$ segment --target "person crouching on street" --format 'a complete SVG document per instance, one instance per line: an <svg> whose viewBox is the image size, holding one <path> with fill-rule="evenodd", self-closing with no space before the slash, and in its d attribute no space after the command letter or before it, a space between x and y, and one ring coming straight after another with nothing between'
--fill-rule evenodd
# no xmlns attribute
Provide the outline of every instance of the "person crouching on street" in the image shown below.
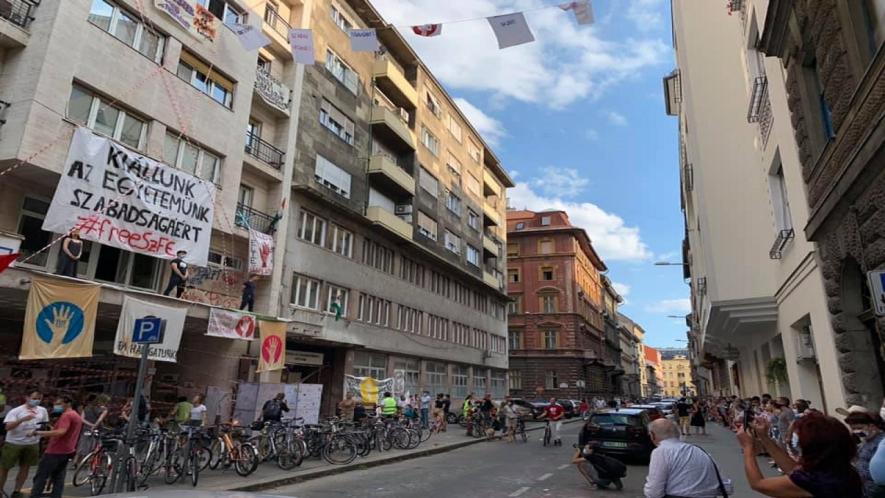
<svg viewBox="0 0 885 498"><path fill-rule="evenodd" d="M616 459L602 454L595 451L599 444L598 442L591 442L586 444L583 448L576 446L577 452L573 458L571 463L576 465L579 472L589 483L599 489L608 489L609 484L614 484L615 489L619 490L623 489L623 484L621 478L626 477L626 467L623 463Z"/></svg>

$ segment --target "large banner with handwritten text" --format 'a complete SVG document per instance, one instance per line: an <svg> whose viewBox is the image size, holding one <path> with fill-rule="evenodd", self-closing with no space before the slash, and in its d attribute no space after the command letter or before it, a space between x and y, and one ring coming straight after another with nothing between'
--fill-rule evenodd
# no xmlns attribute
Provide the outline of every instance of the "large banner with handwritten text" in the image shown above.
<svg viewBox="0 0 885 498"><path fill-rule="evenodd" d="M43 224L43 230L63 233L77 226L83 239L159 258L172 259L180 249L187 251L186 262L203 266L207 263L214 211L215 185L177 169L136 153L108 139L94 134L86 128L78 128L73 137L62 175Z"/></svg>

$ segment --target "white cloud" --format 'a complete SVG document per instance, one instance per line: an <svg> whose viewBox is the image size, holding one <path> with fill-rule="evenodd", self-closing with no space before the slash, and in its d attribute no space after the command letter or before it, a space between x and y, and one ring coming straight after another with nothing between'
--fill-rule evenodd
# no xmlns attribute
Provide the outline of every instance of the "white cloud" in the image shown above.
<svg viewBox="0 0 885 498"><path fill-rule="evenodd" d="M464 98L455 98L454 101L470 122L477 130L486 142L493 146L497 145L502 137L506 136L506 131L501 122L485 113Z"/></svg>
<svg viewBox="0 0 885 498"><path fill-rule="evenodd" d="M675 262L680 262L682 255L681 251L670 251L668 252L662 253L655 256L656 261Z"/></svg>
<svg viewBox="0 0 885 498"><path fill-rule="evenodd" d="M660 27L665 20L661 14L664 0L631 0L630 5L628 6L626 15L641 31L648 31Z"/></svg>
<svg viewBox="0 0 885 498"><path fill-rule="evenodd" d="M606 117L611 124L617 126L626 126L628 123L627 119L624 115L619 113L615 111L607 111L605 114Z"/></svg>
<svg viewBox="0 0 885 498"><path fill-rule="evenodd" d="M597 27L578 27L569 14L553 6L527 13L527 21L536 38L536 42L499 50L491 28L482 17L542 6L541 0L472 0L468 2L441 2L437 0L377 0L374 4L391 24L402 26L459 19L480 18L474 21L445 24L443 36L428 38L419 37L401 28L406 37L430 68L447 86L458 89L491 92L499 104L504 98L562 108L580 99L598 97L608 88L636 75L643 69L668 61L670 52L669 44L659 37L644 36L614 40L600 37Z"/></svg>
<svg viewBox="0 0 885 498"><path fill-rule="evenodd" d="M519 181L514 188L508 191L511 207L518 209L526 209L538 211L552 209L566 211L573 225L586 229L594 247L600 254L604 261L648 261L652 254L640 237L639 228L626 226L623 219L616 215L605 211L594 203L569 201L557 196L544 196L534 191L529 183Z"/></svg>
<svg viewBox="0 0 885 498"><path fill-rule="evenodd" d="M585 136L588 140L595 141L599 140L600 136L598 132L594 129L590 128L592 129L587 129L585 132Z"/></svg>
<svg viewBox="0 0 885 498"><path fill-rule="evenodd" d="M676 299L664 299L647 307L647 312L658 313L686 314L691 312L691 302L690 298L680 298Z"/></svg>
<svg viewBox="0 0 885 498"><path fill-rule="evenodd" d="M530 183L543 193L548 196L571 198L580 194L589 183L589 179L582 177L576 169L570 168L558 168L551 166L542 169L540 173L541 177L535 179Z"/></svg>
<svg viewBox="0 0 885 498"><path fill-rule="evenodd" d="M630 285L617 282L612 282L612 286L617 293L623 298L627 299L626 298L629 294L631 289Z"/></svg>

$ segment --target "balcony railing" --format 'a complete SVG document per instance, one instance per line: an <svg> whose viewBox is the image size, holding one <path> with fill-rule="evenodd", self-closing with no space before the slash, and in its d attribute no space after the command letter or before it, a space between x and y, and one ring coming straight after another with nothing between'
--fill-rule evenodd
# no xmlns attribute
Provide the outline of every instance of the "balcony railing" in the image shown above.
<svg viewBox="0 0 885 498"><path fill-rule="evenodd" d="M747 121L750 123L754 123L759 122L763 107L768 98L767 87L767 76L762 76L755 77L747 114Z"/></svg>
<svg viewBox="0 0 885 498"><path fill-rule="evenodd" d="M282 168L284 152L278 149L251 132L246 134L245 152L250 155L258 159L279 170Z"/></svg>
<svg viewBox="0 0 885 498"><path fill-rule="evenodd" d="M34 19L33 14L36 6L39 2L31 0L0 0L0 17L9 21L23 28L27 28L30 22Z"/></svg>
<svg viewBox="0 0 885 498"><path fill-rule="evenodd" d="M264 21L276 32L288 40L288 35L291 28L289 24L276 10L268 5L265 11Z"/></svg>
<svg viewBox="0 0 885 498"><path fill-rule="evenodd" d="M790 229L779 230L778 234L770 250L770 259L781 259L783 255L783 251L789 241L795 237L794 231L791 227Z"/></svg>
<svg viewBox="0 0 885 498"><path fill-rule="evenodd" d="M275 217L263 212L256 210L249 206L238 203L235 217L235 225L247 229L251 229L265 233L270 233L275 221Z"/></svg>

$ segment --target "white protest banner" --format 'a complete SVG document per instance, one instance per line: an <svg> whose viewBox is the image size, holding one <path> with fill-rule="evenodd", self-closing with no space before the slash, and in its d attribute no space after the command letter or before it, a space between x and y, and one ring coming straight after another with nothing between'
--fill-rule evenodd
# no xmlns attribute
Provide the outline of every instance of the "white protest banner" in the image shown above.
<svg viewBox="0 0 885 498"><path fill-rule="evenodd" d="M206 336L220 337L232 339L251 340L255 339L255 332L257 325L257 319L251 314L219 309L214 307L210 309L208 326Z"/></svg>
<svg viewBox="0 0 885 498"><path fill-rule="evenodd" d="M353 394L364 403L369 404L375 404L379 402L381 396L385 392L392 392L394 387L394 381L392 378L382 379L376 379L372 377L361 377L345 375L345 393L349 392Z"/></svg>
<svg viewBox="0 0 885 498"><path fill-rule="evenodd" d="M498 41L499 49L502 49L526 43L533 42L535 39L528 25L522 12L489 17L487 19L491 26Z"/></svg>
<svg viewBox="0 0 885 498"><path fill-rule="evenodd" d="M95 135L87 128L78 128L74 134L62 174L42 226L43 230L64 234L77 226L83 239L158 258L173 259L180 250L187 251L186 261L203 267L207 264L214 210L215 188L214 184L134 152L106 138Z"/></svg>
<svg viewBox="0 0 885 498"><path fill-rule="evenodd" d="M291 29L289 33L289 38L294 60L298 64L311 65L315 63L315 57L312 30L308 29Z"/></svg>
<svg viewBox="0 0 885 498"><path fill-rule="evenodd" d="M588 25L594 23L594 18L591 5L589 0L579 0L565 3L559 5L560 8L565 11L572 10L575 18L579 25Z"/></svg>
<svg viewBox="0 0 885 498"><path fill-rule="evenodd" d="M271 40L258 29L251 25L234 23L229 27L234 31L245 50L250 51L257 50L271 43Z"/></svg>
<svg viewBox="0 0 885 498"><path fill-rule="evenodd" d="M273 267L273 259L274 241L272 236L252 229L250 229L249 250L249 272L253 274L262 275L271 275Z"/></svg>
<svg viewBox="0 0 885 498"><path fill-rule="evenodd" d="M188 308L171 307L144 301L126 296L124 297L114 343L114 354L132 358L140 358L143 346L132 342L136 320L151 317L163 319L163 342L149 346L148 359L169 362L177 362L177 356Z"/></svg>
<svg viewBox="0 0 885 498"><path fill-rule="evenodd" d="M204 37L214 42L217 35L218 20L214 15L196 0L154 0L154 6L171 18L182 28L197 38Z"/></svg>
<svg viewBox="0 0 885 498"><path fill-rule="evenodd" d="M355 52L375 52L379 50L379 42L377 38L376 29L370 28L368 29L353 29L349 30L351 45L351 50Z"/></svg>

